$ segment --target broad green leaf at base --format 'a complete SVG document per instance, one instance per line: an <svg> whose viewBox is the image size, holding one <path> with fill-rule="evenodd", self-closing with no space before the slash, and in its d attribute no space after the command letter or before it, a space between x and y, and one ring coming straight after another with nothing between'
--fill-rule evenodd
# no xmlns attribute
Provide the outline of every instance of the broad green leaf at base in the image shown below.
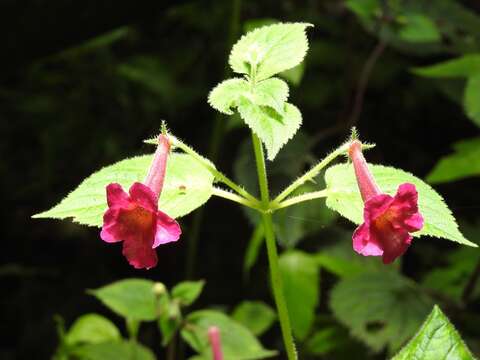
<svg viewBox="0 0 480 360"><path fill-rule="evenodd" d="M105 189L108 184L116 182L121 184L126 192L134 182L144 180L152 160L152 155L145 155L123 160L100 170L84 180L81 184L56 206L49 210L33 216L35 218L54 218L58 219L73 218L73 222L93 226L101 226L104 213L107 207ZM185 215L204 204L212 196L213 175L201 165L191 155L172 153L168 160L165 181L158 206L160 210L175 218Z"/></svg>
<svg viewBox="0 0 480 360"><path fill-rule="evenodd" d="M399 185L406 182L414 184L417 189L419 210L424 218L424 227L419 231L411 234L415 236L426 235L447 239L466 245L476 247L477 245L466 239L459 230L454 217L441 196L426 183L411 174L395 168L369 164L369 167L381 190L390 195L394 195ZM325 174L325 179L327 184L328 196L326 202L327 206L339 213L356 224L363 222L363 202L360 196L352 164L340 164L330 167Z"/></svg>
<svg viewBox="0 0 480 360"><path fill-rule="evenodd" d="M412 359L421 360L436 360L440 359L465 360L474 360L475 358L468 349L458 333L448 319L443 313L438 306L435 305L432 311L416 335L392 360L408 360Z"/></svg>

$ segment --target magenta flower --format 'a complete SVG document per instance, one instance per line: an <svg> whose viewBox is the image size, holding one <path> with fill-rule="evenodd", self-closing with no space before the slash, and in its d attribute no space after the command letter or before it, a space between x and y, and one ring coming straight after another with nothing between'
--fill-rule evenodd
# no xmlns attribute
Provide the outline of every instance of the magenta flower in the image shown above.
<svg viewBox="0 0 480 360"><path fill-rule="evenodd" d="M218 327L214 326L212 326L208 328L208 335L210 344L212 349L213 359L214 360L223 360L223 355L221 347L220 331Z"/></svg>
<svg viewBox="0 0 480 360"><path fill-rule="evenodd" d="M364 204L364 223L357 228L353 235L353 247L356 252L365 256L381 256L384 264L392 263L398 257L404 254L413 240L410 233L420 230L423 226L423 218L418 209L418 194L414 184L406 183L400 185L394 197L381 192L368 168L361 150L361 143L357 140L353 140L349 149L349 155L352 160L358 185Z"/></svg>
<svg viewBox="0 0 480 360"><path fill-rule="evenodd" d="M159 245L178 240L181 233L180 225L172 218L158 209L158 201L163 185L167 160L170 149L170 142L166 136L160 134L159 143L154 158L144 183L135 182L130 188L128 195L119 183L111 183L106 188L108 208L103 216L103 227L100 235L103 241L111 243L123 241L123 254L131 265L138 269L144 268L148 269L157 265L157 255L154 249Z"/></svg>

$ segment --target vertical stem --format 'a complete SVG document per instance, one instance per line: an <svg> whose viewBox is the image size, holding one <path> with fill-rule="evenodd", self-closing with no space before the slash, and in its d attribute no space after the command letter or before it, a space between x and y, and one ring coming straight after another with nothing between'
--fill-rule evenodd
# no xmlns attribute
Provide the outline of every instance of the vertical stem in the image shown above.
<svg viewBox="0 0 480 360"><path fill-rule="evenodd" d="M271 214L263 213L262 217L265 235L269 265L270 269L271 283L280 323L284 343L287 354L288 360L296 360L297 356L291 330L289 315L284 296L283 287L279 266L278 254L276 244ZM253 144L257 169L258 179L261 195L262 205L266 210L269 205L269 193L265 162L262 144L257 136L252 133Z"/></svg>

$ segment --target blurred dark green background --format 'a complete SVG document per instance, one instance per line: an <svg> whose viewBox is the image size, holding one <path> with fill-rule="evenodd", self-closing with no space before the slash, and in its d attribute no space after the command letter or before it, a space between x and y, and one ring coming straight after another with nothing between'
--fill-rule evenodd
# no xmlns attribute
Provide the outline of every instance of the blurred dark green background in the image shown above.
<svg viewBox="0 0 480 360"><path fill-rule="evenodd" d="M124 158L153 150L141 142L158 131L161 120L166 120L172 132L206 155L212 152L212 143L219 141L217 166L230 175L248 132L230 120L219 117L206 101L209 91L227 75L225 66L232 40L239 38L247 20L271 18L283 21L305 21L316 26L308 31L310 46L303 76L291 88L291 101L302 110L310 159L305 159L306 149L290 162L292 168L321 157L346 138L351 125L356 125L363 139L378 144L367 156L369 161L398 167L425 178L441 157L452 152L452 143L479 135L479 127L464 112L461 101L464 79L425 79L409 72L412 67L433 64L480 50L480 4L476 1L380 1L382 12L362 17L341 1L144 1L140 2L106 1L21 1L3 0L0 4L0 118L1 148L0 176L3 204L3 226L0 277L1 286L0 359L45 359L53 354L57 341L53 316L59 313L67 324L84 312L94 311L111 315L84 291L126 277L148 277L171 285L184 279L189 236L192 230L192 214L181 220L185 235L177 245L159 248L159 266L147 272L134 271L120 254L120 248L101 242L97 230L59 221L32 220L30 216L57 203L93 171ZM261 299L270 302L265 255L263 251L248 283L242 276L243 255L253 228L241 210L229 203L212 198L206 206L200 229L193 278L205 278L207 285L198 306L219 305L229 307L245 298ZM471 241L480 241L480 178L476 176L434 186L447 201ZM402 272L419 282L430 270L448 264L447 255L459 246L443 240L424 238L417 240L403 259ZM348 242L353 225L339 219L332 226L322 227L295 246L317 252L325 243ZM420 40L401 34L403 10L413 8L432 18L440 35ZM478 302L472 301L462 307L448 305L443 309L467 336L479 342L480 334L473 324L480 318ZM331 273L322 277L319 313L328 314L328 293L335 281ZM267 347L277 347L278 329L271 330L263 340ZM155 328L146 331L141 341L155 348ZM322 219L294 216L286 220L292 224L315 222ZM374 355L358 343L359 353L372 358L385 358L385 352ZM459 280L465 286L470 274ZM370 77L366 64L372 64ZM338 358L327 354L326 359Z"/></svg>

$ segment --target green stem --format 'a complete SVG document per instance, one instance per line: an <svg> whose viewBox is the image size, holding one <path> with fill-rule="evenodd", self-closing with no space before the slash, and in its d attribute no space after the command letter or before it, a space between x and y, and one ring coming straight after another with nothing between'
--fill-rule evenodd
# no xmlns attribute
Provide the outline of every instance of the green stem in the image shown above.
<svg viewBox="0 0 480 360"><path fill-rule="evenodd" d="M276 201L271 201L269 210L273 211L291 206L295 204L320 198L326 197L328 196L328 192L327 188L322 190L308 193L292 197L279 203L274 202Z"/></svg>
<svg viewBox="0 0 480 360"><path fill-rule="evenodd" d="M306 182L312 179L319 174L319 172L338 156L343 154L348 151L348 142L338 148L334 151L328 155L321 161L300 177L291 184L276 197L273 202L278 204L300 186Z"/></svg>
<svg viewBox="0 0 480 360"><path fill-rule="evenodd" d="M171 135L169 135L173 145L179 148L191 156L210 172L214 175L217 180L223 183L229 187L234 191L248 200L255 204L259 204L258 200L243 188L230 179L216 168L210 161L200 155L194 150L189 146L182 142L182 141Z"/></svg>
<svg viewBox="0 0 480 360"><path fill-rule="evenodd" d="M296 360L297 356L293 339L288 311L284 297L282 280L279 268L279 262L271 214L266 213L262 213L262 217L265 235L272 287L279 318L283 339L288 359L291 360ZM267 176L266 171L264 155L262 145L258 137L252 133L252 137L257 169L258 179L261 195L262 205L264 209L268 209L270 201Z"/></svg>
<svg viewBox="0 0 480 360"><path fill-rule="evenodd" d="M263 209L258 206L257 203L253 203L250 201L236 194L219 188L213 187L212 192L213 195L229 200L250 208L255 209L259 211L263 211Z"/></svg>

